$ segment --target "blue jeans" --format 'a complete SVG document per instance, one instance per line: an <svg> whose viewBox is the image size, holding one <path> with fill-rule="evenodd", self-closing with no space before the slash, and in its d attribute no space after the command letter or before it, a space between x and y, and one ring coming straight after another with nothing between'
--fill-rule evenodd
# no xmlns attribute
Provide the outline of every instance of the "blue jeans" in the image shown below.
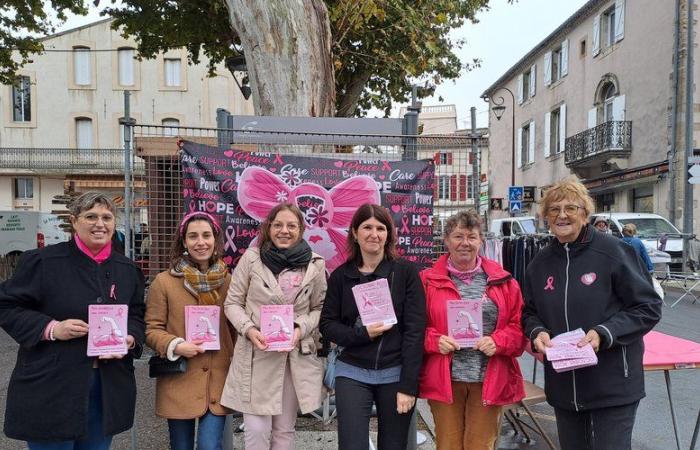
<svg viewBox="0 0 700 450"><path fill-rule="evenodd" d="M224 424L226 416L217 416L208 411L204 416L200 417L197 435L197 450L221 450L222 446ZM195 423L196 419L168 419L171 450L194 450Z"/></svg>
<svg viewBox="0 0 700 450"><path fill-rule="evenodd" d="M102 406L101 383L99 369L93 369L90 380L88 412L88 435L85 439L66 441L53 442L39 441L27 441L29 450L109 450L112 440L112 436L104 436L102 429Z"/></svg>

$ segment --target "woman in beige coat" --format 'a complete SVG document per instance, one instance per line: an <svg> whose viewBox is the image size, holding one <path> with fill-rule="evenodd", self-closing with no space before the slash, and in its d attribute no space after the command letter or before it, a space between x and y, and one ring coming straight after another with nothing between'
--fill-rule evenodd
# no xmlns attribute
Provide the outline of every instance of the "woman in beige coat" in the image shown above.
<svg viewBox="0 0 700 450"><path fill-rule="evenodd" d="M284 203L274 207L261 226L258 247L251 247L245 252L234 271L224 307L226 315L239 334L232 363L222 397L222 404L244 413L246 450L292 449L297 410L307 413L319 407L322 401L323 364L316 354L319 318L326 289L325 261L312 251L303 238L304 224L302 213L292 204ZM290 349L270 352L271 339L261 333L261 306L292 304L294 312L293 342Z"/></svg>
<svg viewBox="0 0 700 450"><path fill-rule="evenodd" d="M225 415L231 412L219 402L233 353L233 341L227 322L221 310L218 328L220 350L205 350L201 348L202 341L185 342L185 306L190 305L204 305L217 306L221 309L230 281L229 269L221 259L223 241L220 227L214 218L207 213L195 212L185 216L177 232L171 252L171 269L157 275L149 290L146 315L146 343L160 355L172 360L187 358L187 368L185 373L158 377L156 383L156 415L168 419L171 450L190 450L194 449L195 422L198 418L197 445L198 450L221 450Z"/></svg>

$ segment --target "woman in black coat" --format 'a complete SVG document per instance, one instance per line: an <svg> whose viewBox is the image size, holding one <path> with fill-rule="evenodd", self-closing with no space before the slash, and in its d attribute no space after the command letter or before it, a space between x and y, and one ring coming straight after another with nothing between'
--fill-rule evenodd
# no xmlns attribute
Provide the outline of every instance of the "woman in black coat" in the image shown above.
<svg viewBox="0 0 700 450"><path fill-rule="evenodd" d="M20 346L16 364L8 386L4 430L8 437L27 441L30 450L86 449L93 450L109 450L113 435L129 429L133 425L136 391L133 358L139 356L144 337L144 278L139 268L124 256L111 250L111 240L115 227L116 208L110 198L98 192L89 192L79 196L71 206L71 220L76 233L73 240L25 253L21 259L14 276L0 286L0 325ZM87 357L88 308L90 304L102 305L119 304L128 305L127 331L125 338L128 354L108 354L95 357Z"/></svg>
<svg viewBox="0 0 700 450"><path fill-rule="evenodd" d="M338 438L340 450L364 450L369 448L369 421L372 405L376 405L379 429L378 450L406 448L410 421L418 391L418 378L422 361L425 324L425 302L424 293L417 269L410 263L399 259L396 254L396 228L386 209L379 205L365 204L358 209L351 220L348 248L350 252L348 260L331 274L320 320L320 330L324 338L344 348L337 361L335 393L338 416ZM386 279L390 289L391 299L397 320L397 324L362 323L352 290L354 286L381 279Z"/></svg>

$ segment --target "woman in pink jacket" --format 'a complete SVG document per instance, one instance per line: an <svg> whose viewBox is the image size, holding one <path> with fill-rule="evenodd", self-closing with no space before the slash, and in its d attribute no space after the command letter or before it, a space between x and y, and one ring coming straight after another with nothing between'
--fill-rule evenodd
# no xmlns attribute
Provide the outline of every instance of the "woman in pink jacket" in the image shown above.
<svg viewBox="0 0 700 450"><path fill-rule="evenodd" d="M432 267L424 270L421 275L426 294L427 324L424 345L424 360L420 376L419 396L428 399L436 424L436 442L438 450L491 450L498 438L501 410L501 406L521 400L525 394L520 368L515 358L522 354L526 343L520 323L523 301L518 283L498 263L478 255L483 241L480 218L474 209L451 216L446 223L444 239L448 254L441 256ZM456 300L468 300L461 305L451 304L449 332L448 327L448 304Z"/></svg>

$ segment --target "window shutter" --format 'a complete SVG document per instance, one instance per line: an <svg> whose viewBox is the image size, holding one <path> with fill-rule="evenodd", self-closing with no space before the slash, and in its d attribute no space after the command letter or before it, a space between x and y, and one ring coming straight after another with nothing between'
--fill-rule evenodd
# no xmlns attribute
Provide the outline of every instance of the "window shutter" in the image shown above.
<svg viewBox="0 0 700 450"><path fill-rule="evenodd" d="M534 97L536 93L536 64L532 64L530 71L529 88L530 97Z"/></svg>
<svg viewBox="0 0 700 450"><path fill-rule="evenodd" d="M549 51L544 55L544 85L548 87L551 83L552 58L552 53L553 52Z"/></svg>
<svg viewBox="0 0 700 450"><path fill-rule="evenodd" d="M90 51L86 48L76 48L73 53L74 65L74 83L77 85L90 85Z"/></svg>
<svg viewBox="0 0 700 450"><path fill-rule="evenodd" d="M625 0L616 0L615 5L615 42L618 42L623 39L624 35L624 24L625 4Z"/></svg>
<svg viewBox="0 0 700 450"><path fill-rule="evenodd" d="M544 136L543 140L544 156L546 158L550 156L550 150L551 128L550 122L551 118L551 112L546 112L544 120Z"/></svg>
<svg viewBox="0 0 700 450"><path fill-rule="evenodd" d="M452 202L457 200L457 175L451 175L450 178L450 193L449 198Z"/></svg>
<svg viewBox="0 0 700 450"><path fill-rule="evenodd" d="M530 122L529 144L528 153L528 163L533 163L535 160L535 122L534 120Z"/></svg>
<svg viewBox="0 0 700 450"><path fill-rule="evenodd" d="M134 49L119 49L118 52L119 86L134 86Z"/></svg>
<svg viewBox="0 0 700 450"><path fill-rule="evenodd" d="M447 163L448 165L452 165L453 163L453 156L452 152L448 152L450 153L447 153Z"/></svg>
<svg viewBox="0 0 700 450"><path fill-rule="evenodd" d="M473 151L469 150L468 153L468 164L473 164L474 159L474 155Z"/></svg>
<svg viewBox="0 0 700 450"><path fill-rule="evenodd" d="M467 198L467 176L465 175L460 175L459 178L459 200L464 202Z"/></svg>
<svg viewBox="0 0 700 450"><path fill-rule="evenodd" d="M518 130L517 137L516 158L516 164L518 168L521 168L522 166L522 127L519 127Z"/></svg>
<svg viewBox="0 0 700 450"><path fill-rule="evenodd" d="M560 107L559 124L559 138L560 144L559 149L560 153L565 151L566 133L566 105L562 104Z"/></svg>
<svg viewBox="0 0 700 450"><path fill-rule="evenodd" d="M596 109L595 107L588 111L588 128L594 128L597 124L597 107Z"/></svg>
<svg viewBox="0 0 700 450"><path fill-rule="evenodd" d="M569 44L569 40L567 39L562 42L561 47L561 54L560 73L561 77L567 76L568 72L568 64Z"/></svg>
<svg viewBox="0 0 700 450"><path fill-rule="evenodd" d="M437 151L434 155L434 163L435 165L439 165L440 163L440 153L438 152Z"/></svg>
<svg viewBox="0 0 700 450"><path fill-rule="evenodd" d="M613 120L618 121L625 121L625 95L619 95L613 99L612 110Z"/></svg>
<svg viewBox="0 0 700 450"><path fill-rule="evenodd" d="M592 54L595 58L600 52L600 21L601 15L596 15L593 20L593 29L592 36L593 40L592 45Z"/></svg>
<svg viewBox="0 0 700 450"><path fill-rule="evenodd" d="M518 75L517 84L517 100L518 104L522 104L523 102L523 74Z"/></svg>
<svg viewBox="0 0 700 450"><path fill-rule="evenodd" d="M439 182L440 178L436 175L434 178L433 198L433 202L437 201L439 197L438 198L439 192Z"/></svg>

